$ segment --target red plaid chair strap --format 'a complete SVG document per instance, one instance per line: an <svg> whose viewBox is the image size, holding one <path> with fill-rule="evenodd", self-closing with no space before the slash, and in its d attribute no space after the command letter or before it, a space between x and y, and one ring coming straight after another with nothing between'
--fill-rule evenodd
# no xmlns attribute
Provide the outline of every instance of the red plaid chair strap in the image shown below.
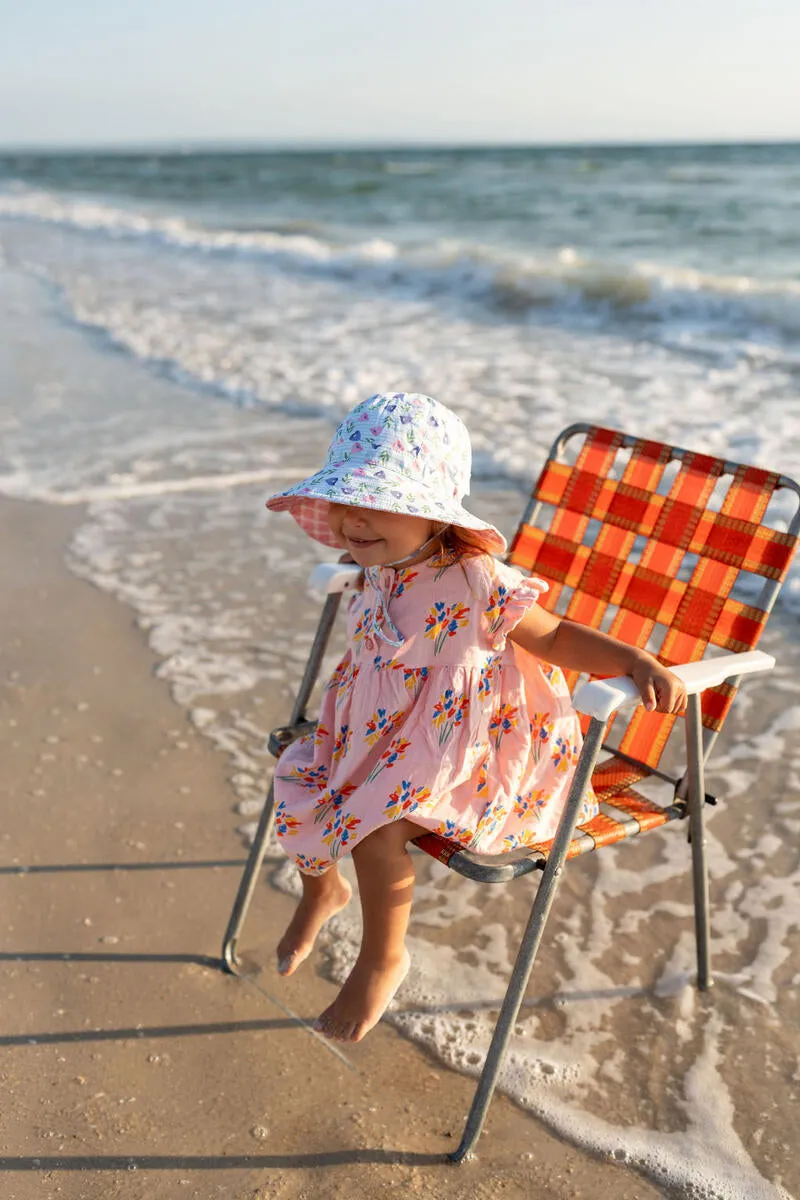
<svg viewBox="0 0 800 1200"><path fill-rule="evenodd" d="M732 598L731 591L741 571L780 583L784 578L797 542L790 534L761 523L775 490L783 485L779 475L597 427L578 427L586 435L573 466L552 457L546 462L533 493L533 502L554 510L546 528L523 521L513 541L508 561L546 579L552 586L542 602L552 609L560 604L564 616L595 628L611 615L609 633L632 644L645 646L658 625L666 629L657 656L667 665L699 660L709 644L737 652L756 647L770 608ZM619 742L620 750L648 765L656 766L676 718L635 709ZM731 704L735 688L726 683L703 694L703 723L708 729L719 730ZM679 465L670 485L664 473L671 462ZM627 460L614 478L615 465L629 453Z"/></svg>
<svg viewBox="0 0 800 1200"><path fill-rule="evenodd" d="M624 788L600 802L600 811L593 819L578 827L569 847L567 858L571 859L662 826L668 822L685 816L685 806L677 802L668 806L662 806L643 797L632 788ZM464 851L465 846L433 833L427 833L414 840L415 844L426 853L446 865L450 865L453 856ZM543 869L552 850L553 840L530 844L523 855L534 867ZM495 861L501 862L505 856L495 856Z"/></svg>

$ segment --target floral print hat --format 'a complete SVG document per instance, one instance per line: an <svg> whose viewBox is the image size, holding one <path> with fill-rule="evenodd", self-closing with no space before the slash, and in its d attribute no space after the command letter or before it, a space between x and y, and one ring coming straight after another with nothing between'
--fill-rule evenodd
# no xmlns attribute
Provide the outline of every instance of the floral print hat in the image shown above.
<svg viewBox="0 0 800 1200"><path fill-rule="evenodd" d="M470 491L471 448L468 430L456 414L429 396L413 393L376 394L355 407L337 429L322 470L267 500L267 507L276 511L288 510L307 534L327 546L340 546L327 523L327 507L330 502L427 518L471 531L484 543L487 553L503 553L507 542L495 527L471 514L460 502Z"/></svg>

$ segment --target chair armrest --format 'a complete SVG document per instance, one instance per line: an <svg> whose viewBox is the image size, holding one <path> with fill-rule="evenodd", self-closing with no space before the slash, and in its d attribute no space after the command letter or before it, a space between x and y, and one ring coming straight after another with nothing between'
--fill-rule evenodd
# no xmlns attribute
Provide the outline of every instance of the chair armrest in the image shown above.
<svg viewBox="0 0 800 1200"><path fill-rule="evenodd" d="M353 591L357 584L363 569L356 564L346 563L334 563L326 562L317 564L312 571L309 580L309 585L316 590L328 594L332 594Z"/></svg>
<svg viewBox="0 0 800 1200"><path fill-rule="evenodd" d="M697 694L730 678L771 669L775 666L775 658L761 651L739 652L670 668L684 683L688 695ZM573 700L574 707L583 714L606 721L621 707L642 702L639 692L631 677L621 676L602 680L590 680L579 688Z"/></svg>

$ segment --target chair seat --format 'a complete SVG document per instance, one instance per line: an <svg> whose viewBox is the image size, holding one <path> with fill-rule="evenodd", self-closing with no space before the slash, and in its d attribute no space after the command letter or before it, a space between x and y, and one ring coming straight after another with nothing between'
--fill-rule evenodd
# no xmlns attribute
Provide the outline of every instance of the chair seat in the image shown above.
<svg viewBox="0 0 800 1200"><path fill-rule="evenodd" d="M687 816L686 804L682 800L666 806L649 800L638 792L633 785L650 776L651 772L645 765L620 759L612 755L596 766L592 776L592 785L598 800L600 812L589 821L578 826L568 848L567 859L571 859L662 826L668 822ZM473 852L458 843L430 831L415 839L413 844L457 873L481 882L502 882L544 868L552 851L554 838L499 855L485 855ZM270 733L269 749L277 759L295 739L314 733L316 721L304 721L297 724L278 728Z"/></svg>
<svg viewBox="0 0 800 1200"><path fill-rule="evenodd" d="M571 859L662 826L670 821L686 817L685 802L677 801L669 805L662 805L643 797L629 782L632 775L640 779L646 772L612 758L599 765L593 775L593 783L601 811L589 821L578 826L567 853L567 858ZM535 870L543 870L553 849L554 838L503 855L481 855L435 833L426 833L413 841L416 846L457 873L481 882L503 882Z"/></svg>

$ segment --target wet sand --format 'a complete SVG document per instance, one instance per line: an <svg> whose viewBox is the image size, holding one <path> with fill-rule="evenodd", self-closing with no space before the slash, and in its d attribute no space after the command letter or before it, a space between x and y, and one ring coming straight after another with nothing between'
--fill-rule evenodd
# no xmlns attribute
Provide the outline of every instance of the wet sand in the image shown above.
<svg viewBox="0 0 800 1200"><path fill-rule="evenodd" d="M0 726L3 748L0 907L3 936L0 1167L4 1200L206 1197L260 1198L343 1197L364 1200L408 1192L425 1197L649 1198L662 1194L623 1165L601 1161L559 1140L501 1095L495 1098L476 1160L455 1168L442 1155L456 1145L474 1081L439 1064L384 1022L358 1047L334 1049L303 1026L331 1000L335 989L315 957L291 980L278 980L271 951L290 914L293 901L265 883L258 888L242 943L263 969L252 982L222 974L217 955L245 854L231 818L236 798L228 779L229 765L193 727L154 672L157 662L128 609L67 571L62 555L82 513L5 500L0 505L3 587L0 596Z"/></svg>

